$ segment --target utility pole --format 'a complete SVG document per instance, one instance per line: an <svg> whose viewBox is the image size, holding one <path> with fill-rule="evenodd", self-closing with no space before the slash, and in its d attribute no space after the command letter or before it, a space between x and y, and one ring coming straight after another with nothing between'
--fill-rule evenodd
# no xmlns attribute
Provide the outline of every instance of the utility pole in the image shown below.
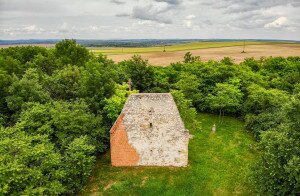
<svg viewBox="0 0 300 196"><path fill-rule="evenodd" d="M243 49L242 53L246 53L245 50L245 39L244 41Z"/></svg>

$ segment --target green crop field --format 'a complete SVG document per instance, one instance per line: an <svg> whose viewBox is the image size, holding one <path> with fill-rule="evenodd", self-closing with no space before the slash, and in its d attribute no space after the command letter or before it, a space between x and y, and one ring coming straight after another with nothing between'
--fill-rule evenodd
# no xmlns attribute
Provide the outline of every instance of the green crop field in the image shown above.
<svg viewBox="0 0 300 196"><path fill-rule="evenodd" d="M239 195L252 195L251 189L247 182L246 176L249 169L249 165L256 159L257 153L253 148L255 142L250 134L248 134L244 128L243 122L231 117L224 117L222 124L218 116L209 114L199 114L197 118L201 122L199 127L193 129L191 123L186 125L193 137L190 141L189 146L189 166L185 168L147 167L112 167L110 164L110 157L108 153L99 159L94 169L93 174L86 186L81 192L81 195ZM217 134L211 133L211 127L215 122L217 125Z"/></svg>
<svg viewBox="0 0 300 196"><path fill-rule="evenodd" d="M193 43L179 44L167 46L149 47L132 48L128 48L124 47L124 48L119 47L105 48L106 47L100 48L89 48L91 51L97 54L101 53L109 55L114 54L123 54L140 53L161 52L165 51L164 50L164 49L169 52L178 51L192 50L210 48L230 47L231 46L240 46L244 45L244 42L191 42ZM291 43L289 42L260 42L256 41L258 42L246 42L246 45L263 45L278 44Z"/></svg>

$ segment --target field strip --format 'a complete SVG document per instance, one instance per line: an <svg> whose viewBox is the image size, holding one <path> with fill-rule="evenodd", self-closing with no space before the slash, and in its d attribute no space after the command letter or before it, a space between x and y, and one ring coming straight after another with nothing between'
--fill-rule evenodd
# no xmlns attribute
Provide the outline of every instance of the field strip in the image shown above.
<svg viewBox="0 0 300 196"><path fill-rule="evenodd" d="M131 54L152 53L157 52L159 53L164 51L164 49L168 52L184 51L189 50L194 50L210 48L220 48L236 46L243 46L245 42L192 42L194 43L172 45L164 47L165 46L152 47L130 48L123 47L107 48L89 48L93 53L98 54L103 53L101 54L112 55ZM255 45L266 45L285 44L295 44L292 42L246 42L246 46Z"/></svg>
<svg viewBox="0 0 300 196"><path fill-rule="evenodd" d="M149 60L150 64L154 65L163 66L167 66L171 64L171 63L175 63L183 60L183 58L186 52L190 51L193 55L200 56L203 61L215 60L219 61L225 57L231 57L237 63L242 62L245 58L249 58L254 57L256 60L262 57L277 56L287 57L290 56L300 56L300 44L269 44L267 45L246 45L245 52L247 53L241 53L243 50L243 46L220 47L216 48L205 48L201 49L180 51L166 52L159 52L139 53L143 58ZM130 59L134 54L123 54L115 55L117 54L108 55L108 57L117 62Z"/></svg>

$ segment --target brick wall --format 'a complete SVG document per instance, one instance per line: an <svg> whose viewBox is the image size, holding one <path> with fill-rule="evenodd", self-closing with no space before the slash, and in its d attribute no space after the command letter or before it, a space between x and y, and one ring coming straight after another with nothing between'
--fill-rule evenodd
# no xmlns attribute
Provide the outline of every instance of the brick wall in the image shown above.
<svg viewBox="0 0 300 196"><path fill-rule="evenodd" d="M111 162L113 166L136 166L139 160L139 157L135 149L129 144L126 129L123 125L124 114L121 114L116 122L112 128L110 134L111 155Z"/></svg>

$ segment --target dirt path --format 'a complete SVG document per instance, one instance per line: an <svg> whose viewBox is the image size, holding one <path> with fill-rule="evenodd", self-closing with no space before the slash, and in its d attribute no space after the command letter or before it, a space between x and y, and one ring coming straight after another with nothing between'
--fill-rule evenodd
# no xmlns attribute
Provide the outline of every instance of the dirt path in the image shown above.
<svg viewBox="0 0 300 196"><path fill-rule="evenodd" d="M234 59L236 63L243 61L247 57L253 57L257 59L261 57L276 56L281 56L285 57L292 56L300 56L300 44L278 44L274 45L252 45L246 46L245 53L241 53L244 47L239 46L216 48L203 49L191 50L190 52L194 55L200 56L203 61L214 60L220 60L226 56L230 57ZM143 58L148 59L150 63L154 65L167 66L171 63L182 61L183 57L187 51L178 51L176 52L164 52L146 53L140 54ZM122 54L120 55L109 55L107 56L117 62L131 58L133 54Z"/></svg>

